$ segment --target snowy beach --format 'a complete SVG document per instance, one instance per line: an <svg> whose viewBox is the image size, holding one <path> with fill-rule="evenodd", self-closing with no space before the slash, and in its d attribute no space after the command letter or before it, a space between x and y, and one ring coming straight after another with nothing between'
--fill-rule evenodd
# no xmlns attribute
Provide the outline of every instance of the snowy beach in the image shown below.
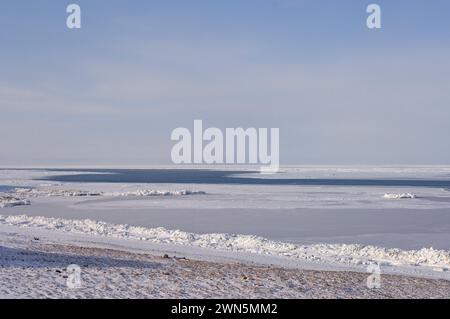
<svg viewBox="0 0 450 319"><path fill-rule="evenodd" d="M215 171L151 170L112 171L108 170L0 170L0 199L4 204L0 211L1 283L7 288L0 293L1 297L68 297L72 296L99 297L201 297L215 291L217 298L233 291L235 297L319 298L328 296L354 298L448 297L450 272L450 193L446 187L450 179L450 167L287 167L279 174L263 176L249 171ZM61 285L66 267L74 263L87 265L81 270L91 287L70 293ZM381 290L374 291L366 287L367 267L372 264L379 264L385 285ZM138 279L127 292L126 284L130 277L144 275L151 271L149 283L160 288L140 287ZM26 278L41 278L50 291L40 293L39 284L33 290ZM201 288L188 273L194 267L206 283ZM171 174L179 175L180 183L164 183L164 176L171 180ZM228 277L227 286L215 289L223 276ZM213 267L224 270L206 278ZM110 288L115 285L120 286L120 296ZM105 285L103 289L92 289L93 285ZM154 269L146 264L160 265ZM94 256L105 256L101 260Z"/></svg>
<svg viewBox="0 0 450 319"><path fill-rule="evenodd" d="M166 250L167 254L155 252L131 252L120 246L105 247L101 248L92 243L82 245L78 242L67 244L56 243L45 238L13 233L4 233L5 228L0 228L0 298L244 298L450 298L450 281L391 275L383 275L381 289L368 289L366 285L367 274L345 271L322 271L287 268L233 260L209 261L201 260L197 254L192 259ZM73 264L81 265L81 287L70 290L67 286L68 275L67 266Z"/></svg>

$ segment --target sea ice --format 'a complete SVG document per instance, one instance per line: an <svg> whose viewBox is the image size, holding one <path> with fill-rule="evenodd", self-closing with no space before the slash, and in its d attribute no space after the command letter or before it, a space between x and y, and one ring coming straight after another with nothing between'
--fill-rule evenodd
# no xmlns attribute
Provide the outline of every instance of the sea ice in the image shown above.
<svg viewBox="0 0 450 319"><path fill-rule="evenodd" d="M8 195L4 196L0 196L0 208L13 207L18 206L31 205L31 202L28 200L18 198L11 196L6 196Z"/></svg>
<svg viewBox="0 0 450 319"><path fill-rule="evenodd" d="M384 196L385 199L413 199L417 198L417 196L413 194L409 193L394 194L390 193L386 193Z"/></svg>

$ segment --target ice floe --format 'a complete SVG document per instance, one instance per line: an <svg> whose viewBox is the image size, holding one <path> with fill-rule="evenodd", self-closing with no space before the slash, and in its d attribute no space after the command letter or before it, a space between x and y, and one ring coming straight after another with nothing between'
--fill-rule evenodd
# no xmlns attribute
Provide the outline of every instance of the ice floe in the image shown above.
<svg viewBox="0 0 450 319"><path fill-rule="evenodd" d="M81 190L72 190L56 189L50 190L42 189L20 188L16 188L13 193L14 195L22 197L85 197L108 196L122 197L131 196L175 196L198 195L202 195L207 193L203 191L191 190L183 190L169 191L163 190L143 189L139 189L135 191L121 192L114 192L110 193L106 192L96 192Z"/></svg>
<svg viewBox="0 0 450 319"><path fill-rule="evenodd" d="M0 208L14 207L17 206L31 205L31 203L29 200L17 198L12 196L4 195L6 196L0 196Z"/></svg>
<svg viewBox="0 0 450 319"><path fill-rule="evenodd" d="M168 191L162 190L142 189L138 189L140 190L126 192L112 193L109 195L114 196L176 196L197 195L205 195L206 193L207 192L194 190L195 191L189 190Z"/></svg>
<svg viewBox="0 0 450 319"><path fill-rule="evenodd" d="M417 196L413 194L409 193L394 194L392 193L386 193L384 196L385 199L413 199L417 198Z"/></svg>
<svg viewBox="0 0 450 319"><path fill-rule="evenodd" d="M16 188L13 193L18 196L35 197L86 197L97 196L101 196L104 194L101 192L94 192L79 190L71 190L55 189L51 190L24 188Z"/></svg>

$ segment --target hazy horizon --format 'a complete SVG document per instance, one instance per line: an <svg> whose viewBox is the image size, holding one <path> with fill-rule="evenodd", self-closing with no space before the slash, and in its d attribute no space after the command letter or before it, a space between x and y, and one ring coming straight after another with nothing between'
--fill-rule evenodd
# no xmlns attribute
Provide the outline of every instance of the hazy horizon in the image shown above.
<svg viewBox="0 0 450 319"><path fill-rule="evenodd" d="M171 165L170 152L174 142L170 140L171 131L178 127L192 128L194 119L202 119L206 127L280 127L280 165L450 165L450 58L450 1L373 1L289 0L212 2L203 0L192 2L180 1L73 1L82 7L82 29L69 31L65 24L67 3L46 0L37 2L14 1L2 4L0 12L0 150L0 167L127 166ZM382 9L382 30L369 30L366 26L366 8L369 3L378 3Z"/></svg>

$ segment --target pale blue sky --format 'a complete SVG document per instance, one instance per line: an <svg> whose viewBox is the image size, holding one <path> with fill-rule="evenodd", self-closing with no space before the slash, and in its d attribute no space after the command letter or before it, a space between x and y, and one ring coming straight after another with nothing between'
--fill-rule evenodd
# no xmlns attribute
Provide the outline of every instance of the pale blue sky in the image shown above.
<svg viewBox="0 0 450 319"><path fill-rule="evenodd" d="M450 164L450 2L446 0L420 1L303 0L151 1L76 1L82 8L82 30L70 30L65 27L67 1L31 1L1 1L0 14L0 165L146 165L170 163L170 131L179 126L192 127L194 119L202 119L205 126L228 127L279 127L281 138L281 164ZM365 25L367 4L375 2L381 5L383 29L369 31Z"/></svg>

